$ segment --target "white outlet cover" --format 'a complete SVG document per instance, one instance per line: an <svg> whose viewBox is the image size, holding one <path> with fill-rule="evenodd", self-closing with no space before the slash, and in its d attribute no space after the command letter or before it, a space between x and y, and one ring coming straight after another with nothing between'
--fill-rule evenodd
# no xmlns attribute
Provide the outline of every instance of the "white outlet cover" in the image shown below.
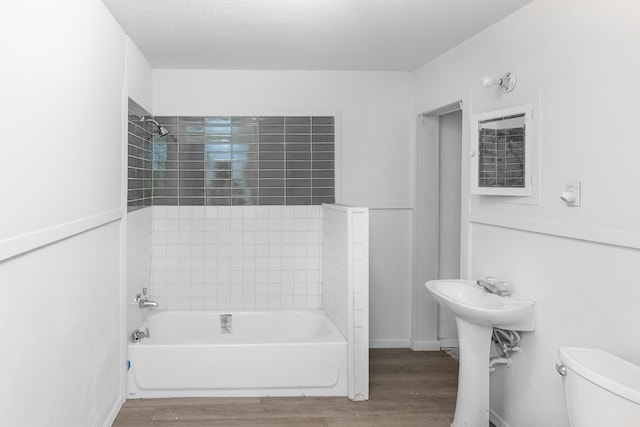
<svg viewBox="0 0 640 427"><path fill-rule="evenodd" d="M581 182L578 180L570 180L566 182L566 186L565 191L574 193L576 197L573 202L566 202L567 206L577 207L581 206Z"/></svg>

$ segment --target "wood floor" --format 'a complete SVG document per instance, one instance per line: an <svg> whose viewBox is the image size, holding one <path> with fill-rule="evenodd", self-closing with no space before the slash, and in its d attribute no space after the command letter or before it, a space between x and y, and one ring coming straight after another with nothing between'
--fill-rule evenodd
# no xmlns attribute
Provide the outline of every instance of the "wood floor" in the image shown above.
<svg viewBox="0 0 640 427"><path fill-rule="evenodd" d="M117 427L166 426L212 427L219 426L249 426L352 427L360 426L375 427L409 427L414 426L449 427L453 416L457 386L458 363L444 352L414 352L404 349L386 349L370 351L370 400L365 402L353 402L344 397L230 398L140 399L127 401L113 425Z"/></svg>

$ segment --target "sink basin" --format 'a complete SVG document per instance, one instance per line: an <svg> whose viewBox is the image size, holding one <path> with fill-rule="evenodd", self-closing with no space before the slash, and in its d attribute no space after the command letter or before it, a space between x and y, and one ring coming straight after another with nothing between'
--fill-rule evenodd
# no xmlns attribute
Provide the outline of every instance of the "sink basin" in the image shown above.
<svg viewBox="0 0 640 427"><path fill-rule="evenodd" d="M436 280L427 282L426 287L438 302L452 311L456 317L478 325L495 327L508 330L527 331L534 331L534 302L513 296L505 297L489 293L476 284L476 280Z"/></svg>
<svg viewBox="0 0 640 427"><path fill-rule="evenodd" d="M458 391L452 427L486 427L489 423L489 369L491 338L494 327L510 330L527 331L534 331L534 302L513 296L499 296L488 292L477 284L475 280L434 280L426 283L426 288L440 304L452 311L455 315L459 338L460 352Z"/></svg>

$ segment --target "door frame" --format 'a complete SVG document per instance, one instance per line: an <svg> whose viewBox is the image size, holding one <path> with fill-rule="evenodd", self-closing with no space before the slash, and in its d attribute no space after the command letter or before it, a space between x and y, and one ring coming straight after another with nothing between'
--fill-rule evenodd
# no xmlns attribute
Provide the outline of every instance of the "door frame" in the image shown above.
<svg viewBox="0 0 640 427"><path fill-rule="evenodd" d="M428 280L439 277L438 273L439 181L439 117L458 110L462 111L461 148L462 157L461 168L460 262L460 270L461 278L467 278L470 271L470 225L468 220L469 212L469 157L464 154L470 151L469 142L470 113L469 108L469 92L456 93L431 104L416 109L416 119L414 155L413 209L412 276L412 312L411 349L420 351L440 350L441 346L438 335L438 308L437 303L426 290L424 283ZM430 221L424 221L428 214Z"/></svg>

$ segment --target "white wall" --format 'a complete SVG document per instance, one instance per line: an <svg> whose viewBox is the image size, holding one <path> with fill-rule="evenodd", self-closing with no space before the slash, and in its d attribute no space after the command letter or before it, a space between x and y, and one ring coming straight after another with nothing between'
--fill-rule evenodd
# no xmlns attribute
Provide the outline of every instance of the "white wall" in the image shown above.
<svg viewBox="0 0 640 427"><path fill-rule="evenodd" d="M82 4L67 0L55 5L45 1L7 5L0 19L3 65L1 84L3 128L3 158L7 159L0 171L2 182L20 184L2 186L0 197L11 209L0 209L0 239L14 237L36 230L106 212L120 205L121 185L119 174L115 180L113 165L120 165L121 108L124 61L123 52L124 34L100 1L94 0ZM100 130L98 138L93 135Z"/></svg>
<svg viewBox="0 0 640 427"><path fill-rule="evenodd" d="M560 379L554 369L559 345L598 346L640 364L640 355L635 328L640 320L635 302L640 294L632 279L640 257L639 201L628 193L627 183L640 183L640 171L637 167L640 147L636 142L637 99L640 95L640 57L632 54L640 37L640 6L620 0L605 3L538 0L416 71L416 108L448 97L452 93L470 91L472 101L465 106L471 114L526 103L534 104L534 129L539 147L538 198L523 203L520 199L479 196L471 196L468 227L471 235L470 277L480 277L491 274L512 283L514 291L537 301L537 331L524 334L522 354L515 355L513 368L492 373L492 407L497 425L526 426L567 426ZM495 75L508 71L518 75L518 88L511 94L480 87L482 76ZM567 179L580 179L583 187L582 208L568 208L558 199ZM611 74L619 84L605 83ZM468 159L463 159L463 168L468 166Z"/></svg>
<svg viewBox="0 0 640 427"><path fill-rule="evenodd" d="M0 389L0 408L5 426L99 426L114 418L122 402L121 375L124 371L124 361L120 352L121 339L119 291L119 227L117 223L107 225L0 263L0 316L3 350L0 356L0 373L3 385Z"/></svg>
<svg viewBox="0 0 640 427"><path fill-rule="evenodd" d="M135 101L139 105L149 112L152 112L153 100L152 69L149 63L137 46L128 36L125 44L126 52L126 74L127 96Z"/></svg>
<svg viewBox="0 0 640 427"><path fill-rule="evenodd" d="M371 340L382 338L397 345L398 340L407 347L410 333L410 255L411 251L410 212L402 209L411 205L411 157L410 144L412 121L412 74L401 72L260 71L164 70L154 70L154 115L264 115L336 113L336 190L337 202L357 206L370 207L371 235L371 300L378 302L371 315Z"/></svg>
<svg viewBox="0 0 640 427"><path fill-rule="evenodd" d="M370 294L369 298L370 310L370 343L372 348L397 348L410 346L412 297L411 293L412 219L410 209L370 209Z"/></svg>
<svg viewBox="0 0 640 427"><path fill-rule="evenodd" d="M119 219L122 214L122 152L125 37L121 29L99 0L82 1L64 0L55 2L35 1L6 3L0 16L0 55L3 59L0 83L2 128L2 147L0 231L0 335L4 346L0 356L0 412L6 425L52 425L81 426L111 424L123 400L124 356L121 350L120 237Z"/></svg>

